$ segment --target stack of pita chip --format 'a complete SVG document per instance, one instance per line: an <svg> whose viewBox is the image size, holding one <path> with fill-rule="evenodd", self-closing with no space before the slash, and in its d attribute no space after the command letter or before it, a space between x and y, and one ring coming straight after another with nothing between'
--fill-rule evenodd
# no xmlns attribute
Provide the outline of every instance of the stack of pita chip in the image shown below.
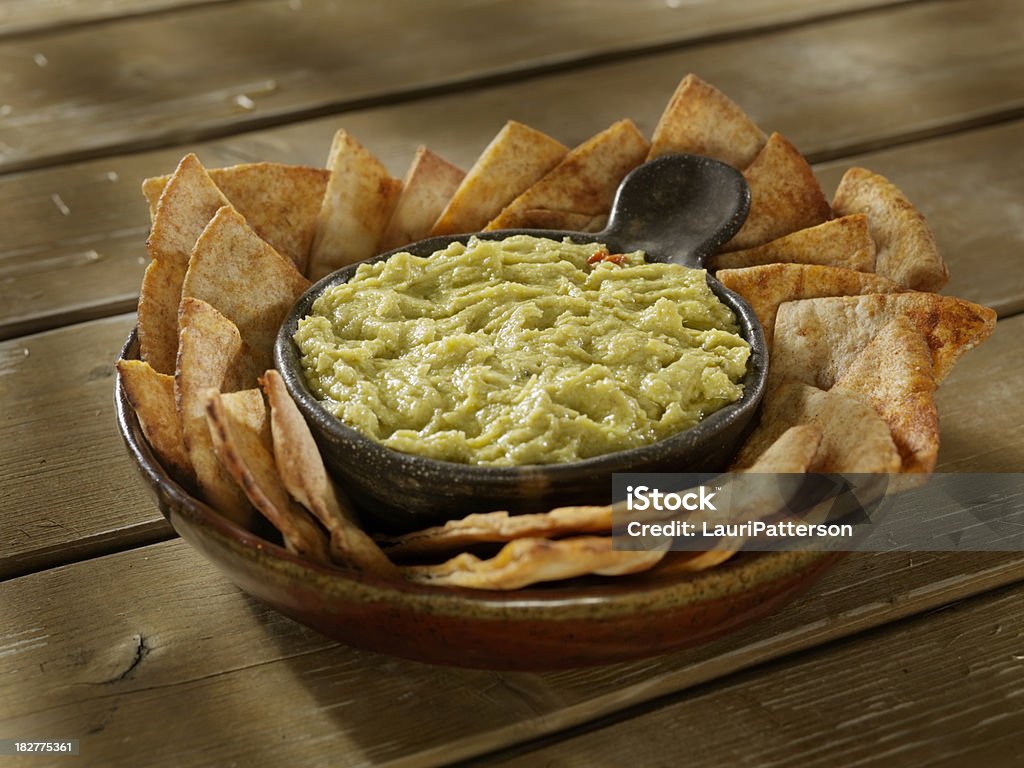
<svg viewBox="0 0 1024 768"><path fill-rule="evenodd" d="M146 180L143 190L151 202L152 228L147 246L151 259L142 285L138 324L141 359L117 362L126 394L155 453L172 474L228 519L249 530L258 529L260 516L277 528L287 549L320 563L333 562L380 574L393 572L393 567L361 529L327 477L311 434L272 367L272 347L280 324L300 294L311 284L302 272L313 249L326 192L330 189L331 173L317 169L261 163L207 171L194 155L187 155L171 176Z"/></svg>
<svg viewBox="0 0 1024 768"><path fill-rule="evenodd" d="M769 386L758 425L735 459L734 468L765 472L932 472L938 453L938 416L933 393L958 357L992 333L995 313L969 302L937 295L949 274L923 217L894 185L878 174L854 167L843 177L830 206L807 161L782 135L766 133L730 98L692 74L681 81L648 141L630 119L620 120L573 148L514 120L504 125L467 172L420 146L401 181L344 129L336 132L324 170L262 162L208 170L188 154L172 174L144 181L152 222L138 320L141 359L118 361L123 386L156 455L171 474L229 520L253 532L275 527L285 547L299 557L376 576L440 586L503 590L590 574L619 576L653 568L690 572L722 564L743 542L728 542L709 553L623 552L611 547L611 507L570 507L524 515L490 512L378 543L361 528L351 506L328 475L307 426L272 366L272 343L284 315L310 282L342 267L433 235L514 228L601 231L607 220L617 186L630 171L647 159L682 151L710 156L737 167L751 188L751 211L743 227L708 264L723 284L746 298L763 325L771 350Z"/></svg>

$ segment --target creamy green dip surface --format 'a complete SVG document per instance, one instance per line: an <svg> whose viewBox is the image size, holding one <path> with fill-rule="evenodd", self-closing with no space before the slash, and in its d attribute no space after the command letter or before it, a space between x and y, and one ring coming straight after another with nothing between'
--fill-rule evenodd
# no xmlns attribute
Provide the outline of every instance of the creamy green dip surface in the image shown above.
<svg viewBox="0 0 1024 768"><path fill-rule="evenodd" d="M490 465L514 465L565 462L647 444L681 431L741 396L750 345L738 335L734 314L708 289L703 270L646 262L640 252L607 258L605 246L514 236L501 241L471 240L467 245L455 244L424 259L403 252L381 262L360 266L349 282L335 286L318 298L295 335L307 381L314 394L343 422L395 450L456 462Z"/></svg>

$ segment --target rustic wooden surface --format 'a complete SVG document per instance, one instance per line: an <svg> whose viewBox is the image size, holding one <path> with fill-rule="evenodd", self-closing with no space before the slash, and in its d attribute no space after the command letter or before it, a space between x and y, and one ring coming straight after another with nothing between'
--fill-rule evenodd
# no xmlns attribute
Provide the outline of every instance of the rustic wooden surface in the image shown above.
<svg viewBox="0 0 1024 768"><path fill-rule="evenodd" d="M107 20L143 15L190 6L239 1L235 0L6 0L0 7L0 37L37 33L50 28L63 28Z"/></svg>
<svg viewBox="0 0 1024 768"><path fill-rule="evenodd" d="M428 15L419 0L345 4L326 0L281 0L275 2L202 6L163 16L131 18L105 25L100 32L92 28L64 30L0 43L0 55L8 65L7 117L0 132L0 168L25 168L126 146L139 147L233 132L237 129L459 86L469 80L502 78L626 52L696 40L706 36L789 22L819 14L880 5L878 1L832 0L811 5L792 0L716 3L686 7L655 0L603 3L599 9L582 0L557 4L511 0L482 4L445 0L431 3ZM294 56L292 47L301 41L301 56Z"/></svg>
<svg viewBox="0 0 1024 768"><path fill-rule="evenodd" d="M680 76L695 70L741 103L766 130L780 130L809 156L828 194L848 166L863 165L891 177L926 214L954 274L946 292L990 305L1002 316L992 339L964 357L939 391L942 471L1022 472L1024 339L1024 180L1024 20L1018 0L721 0L615 0L347 3L318 0L14 0L0 5L0 211L0 467L0 738L80 738L84 765L442 765L465 759L474 765L1013 765L1024 761L1024 557L1019 553L858 554L846 558L805 597L761 623L697 649L637 663L543 675L441 669L345 648L265 608L240 592L172 533L137 478L113 424L112 363L131 326L144 260L147 212L138 187L143 177L168 172L186 150L213 166L262 159L321 165L334 130L349 129L400 176L420 142L466 168L506 118L521 119L573 145L625 115L649 133ZM4 765L63 765L68 758L0 758Z"/></svg>
<svg viewBox="0 0 1024 768"><path fill-rule="evenodd" d="M493 756L472 765L568 768L601 765L666 765L684 743L690 764L824 767L837 765L836 752L843 754L842 765L899 767L1017 765L1024 761L1024 709L1018 704L1024 693L1024 605L1017 587L980 596L944 609L939 622L934 615L907 620L750 672L716 681L687 696L676 696L658 710L504 759ZM742 733L722 726L722 722L742 723Z"/></svg>
<svg viewBox="0 0 1024 768"><path fill-rule="evenodd" d="M384 657L340 646L264 608L229 585L212 566L178 540L31 575L0 585L0 656L11 673L0 679L0 724L13 733L79 733L83 749L102 765L134 765L146 744L176 745L163 755L146 755L147 765L239 763L325 765L440 765L569 728L671 694L817 646L1024 579L1024 560L1020 553L956 554L952 553L852 555L833 570L808 597L758 625L711 644L656 660L567 672L539 674L453 670Z"/></svg>

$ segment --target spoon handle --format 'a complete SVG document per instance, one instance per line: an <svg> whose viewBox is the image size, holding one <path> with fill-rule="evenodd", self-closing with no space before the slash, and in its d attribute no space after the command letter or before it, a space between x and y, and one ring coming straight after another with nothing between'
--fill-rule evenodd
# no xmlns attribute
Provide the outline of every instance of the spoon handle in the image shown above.
<svg viewBox="0 0 1024 768"><path fill-rule="evenodd" d="M608 225L598 237L616 251L644 250L651 261L670 262L697 268L740 229L749 211L750 193L743 176L731 166L708 157L680 154L659 157L636 168L625 178L617 191Z"/></svg>

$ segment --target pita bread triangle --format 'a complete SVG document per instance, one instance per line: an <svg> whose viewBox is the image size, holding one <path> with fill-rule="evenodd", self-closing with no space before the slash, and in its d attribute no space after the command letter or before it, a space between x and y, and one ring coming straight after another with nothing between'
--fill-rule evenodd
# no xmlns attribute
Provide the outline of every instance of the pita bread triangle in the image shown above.
<svg viewBox="0 0 1024 768"><path fill-rule="evenodd" d="M751 205L747 219L737 234L722 249L730 251L755 247L802 229L821 224L831 217L831 209L808 163L794 146L778 133L773 133L759 154L743 173L751 192Z"/></svg>
<svg viewBox="0 0 1024 768"><path fill-rule="evenodd" d="M559 163L569 150L564 145L541 132L515 121L509 121L484 150L467 174L431 230L431 236L475 232L482 230L509 203L541 178Z"/></svg>
<svg viewBox="0 0 1024 768"><path fill-rule="evenodd" d="M433 225L455 193L466 173L423 146L420 145L403 180L400 196L378 246L378 252L385 252L427 237Z"/></svg>
<svg viewBox="0 0 1024 768"><path fill-rule="evenodd" d="M565 213L571 216L584 215L589 218L606 213L610 210L617 188L624 177L644 160L650 145L629 119L619 121L572 150L550 171L516 198L494 219L486 225L488 230L507 228L542 226L551 223L550 219L542 224L535 225L526 214L527 210ZM553 227L565 230L572 227Z"/></svg>
<svg viewBox="0 0 1024 768"><path fill-rule="evenodd" d="M169 374L174 373L178 336L178 309L181 297L181 287L195 242L218 209L229 204L194 154L188 154L180 162L161 195L147 244L147 250L151 259L143 280L138 308L138 322L141 358L152 365L157 372Z"/></svg>
<svg viewBox="0 0 1024 768"><path fill-rule="evenodd" d="M899 189L882 176L862 168L851 168L844 175L835 194L833 205L839 215L867 213L871 234L877 245L876 269L878 273L910 289L925 291L939 291L949 279L949 272L938 251L934 237L923 216L909 201Z"/></svg>
<svg viewBox="0 0 1024 768"><path fill-rule="evenodd" d="M680 83L655 128L648 159L667 154L688 153L708 156L726 162L741 171L751 164L766 142L766 136L738 105L720 91L693 74L688 74Z"/></svg>

